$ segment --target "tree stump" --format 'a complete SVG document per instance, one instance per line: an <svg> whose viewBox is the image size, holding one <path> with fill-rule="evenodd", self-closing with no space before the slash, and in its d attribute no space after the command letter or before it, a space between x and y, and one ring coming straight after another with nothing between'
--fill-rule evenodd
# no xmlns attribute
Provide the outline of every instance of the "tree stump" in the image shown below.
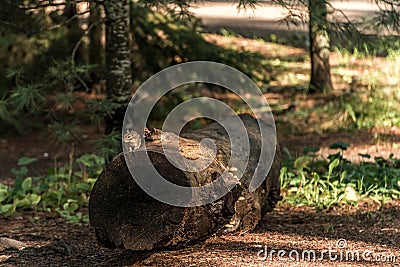
<svg viewBox="0 0 400 267"><path fill-rule="evenodd" d="M158 248L183 245L204 239L216 233L239 231L248 231L254 229L264 214L273 209L277 202L281 199L279 178L281 155L278 147L270 172L261 186L255 192L249 192L248 185L257 165L261 147L259 127L256 120L250 115L239 115L248 133L250 148L250 154L248 164L243 177L225 196L209 204L193 207L179 207L166 204L155 199L142 190L132 177L127 167L123 153L118 156L103 170L95 184L89 199L89 213L90 223L95 230L98 241L106 247L119 247L134 250L148 250ZM213 162L206 168L198 172L185 172L172 165L164 155L159 135L159 131L149 135L146 141L147 152L154 167L165 179L175 184L183 186L197 186L212 182L222 174L227 167L230 156L230 146L229 137L223 127L217 123L212 123L203 128L179 135L180 151L186 158L195 158L199 153L199 141L208 138L214 140L217 148L217 154ZM272 125L265 122L264 126L272 129Z"/></svg>

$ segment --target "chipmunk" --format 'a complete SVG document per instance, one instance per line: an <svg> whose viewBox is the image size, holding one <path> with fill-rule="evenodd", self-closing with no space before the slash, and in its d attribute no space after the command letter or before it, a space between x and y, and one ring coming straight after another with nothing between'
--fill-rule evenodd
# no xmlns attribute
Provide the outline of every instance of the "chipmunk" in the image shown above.
<svg viewBox="0 0 400 267"><path fill-rule="evenodd" d="M139 149L141 145L141 136L136 132L132 130L126 130L128 131L124 134L123 141L127 147L127 150L130 152L134 150ZM147 128L144 129L144 134L143 136L145 141L153 141L157 140L161 138L161 130L154 128L151 131Z"/></svg>
<svg viewBox="0 0 400 267"><path fill-rule="evenodd" d="M123 141L124 143L127 147L129 152L130 152L137 149L141 146L141 136L136 132L132 130L126 130L128 131L124 134Z"/></svg>

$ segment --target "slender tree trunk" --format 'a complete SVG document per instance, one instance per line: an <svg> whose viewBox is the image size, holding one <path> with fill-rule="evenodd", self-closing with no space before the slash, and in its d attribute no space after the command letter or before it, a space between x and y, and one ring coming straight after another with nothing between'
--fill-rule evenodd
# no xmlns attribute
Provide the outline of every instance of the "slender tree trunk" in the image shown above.
<svg viewBox="0 0 400 267"><path fill-rule="evenodd" d="M96 70L99 69L104 65L103 62L104 53L102 43L101 44L102 32L101 25L99 22L101 19L101 6L95 2L90 2L90 10L89 25L94 25L91 30L89 34L90 41L89 46L89 63L97 66ZM97 82L100 78L96 72L91 73L91 77L93 82Z"/></svg>
<svg viewBox="0 0 400 267"><path fill-rule="evenodd" d="M77 16L77 7L75 3L68 3L65 7L64 12L67 18L67 19L71 19L67 26L68 28L68 32L67 36L71 49L75 47L82 37L84 32L80 26L79 23L79 19ZM80 64L86 64L87 54L83 45L83 43L81 43L76 52L75 59L76 62Z"/></svg>
<svg viewBox="0 0 400 267"><path fill-rule="evenodd" d="M132 79L130 55L130 0L108 0L104 2L106 17L106 79L107 97L115 106L111 115L106 117L106 135L114 131L121 131L124 114L129 99Z"/></svg>
<svg viewBox="0 0 400 267"><path fill-rule="evenodd" d="M310 47L311 69L310 92L322 92L331 90L332 88L329 59L330 51L330 35L328 30L327 13L326 3L325 0L309 0L309 4L308 8L309 14L309 29Z"/></svg>

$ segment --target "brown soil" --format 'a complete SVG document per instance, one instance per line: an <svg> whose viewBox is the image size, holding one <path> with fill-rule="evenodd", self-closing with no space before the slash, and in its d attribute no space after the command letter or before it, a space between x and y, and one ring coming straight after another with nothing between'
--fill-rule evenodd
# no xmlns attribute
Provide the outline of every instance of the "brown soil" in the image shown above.
<svg viewBox="0 0 400 267"><path fill-rule="evenodd" d="M41 214L23 213L10 219L1 219L2 231L0 235L26 242L27 247L22 250L0 250L0 266L193 266L383 266L393 266L400 264L400 201L389 203L379 209L375 203L359 203L358 207L340 207L325 213L317 212L310 208L297 208L281 205L272 212L267 214L255 231L231 235L210 237L206 242L186 246L182 248L157 251L135 252L118 249L113 250L100 247L96 242L93 230L89 225L68 223L53 214ZM314 250L316 254L316 261L302 260L301 255L305 250ZM352 261L350 255L346 258L346 252L359 254L361 259ZM287 254L282 256L286 261L280 260L277 255L278 250L284 250ZM297 251L300 255L299 262L291 260L288 255L295 257ZM259 250L262 258L267 250L267 259L263 261L257 258ZM332 249L331 260L325 250ZM376 262L384 257L391 262ZM35 220L32 216L40 216L40 220ZM361 257L366 250L365 258ZM346 243L346 247L339 246Z"/></svg>

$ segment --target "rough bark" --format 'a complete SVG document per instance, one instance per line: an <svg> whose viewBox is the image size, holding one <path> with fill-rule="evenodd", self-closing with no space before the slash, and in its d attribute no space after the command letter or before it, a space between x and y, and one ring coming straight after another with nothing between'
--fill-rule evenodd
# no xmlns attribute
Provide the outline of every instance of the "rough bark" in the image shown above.
<svg viewBox="0 0 400 267"><path fill-rule="evenodd" d="M309 29L310 47L311 69L310 92L322 92L331 90L332 86L329 60L330 52L330 35L328 30L327 11L325 0L309 0L309 4L308 8L309 12Z"/></svg>
<svg viewBox="0 0 400 267"><path fill-rule="evenodd" d="M108 247L119 247L135 250L144 250L181 245L204 239L213 234L234 231L249 231L255 227L265 213L272 210L280 197L279 177L281 154L277 153L271 170L263 184L255 191L250 194L248 187L256 165L260 166L258 160L261 145L259 130L256 120L249 115L240 115L248 132L250 144L250 156L248 165L243 177L227 195L212 203L196 207L183 208L165 204L149 196L139 187L131 176L125 162L123 154L119 155L103 170L96 183L90 196L89 207L90 223L95 229L99 242ZM211 182L221 175L227 166L230 158L230 145L229 138L225 130L218 123L212 123L204 128L180 136L180 151L185 157L194 159L199 157L199 141L205 138L210 138L214 140L218 150L217 155L212 163L204 170L197 172L185 172L174 167L165 157L159 138L147 138L146 144L152 164L163 177L173 183L183 186L192 186L203 185Z"/></svg>
<svg viewBox="0 0 400 267"><path fill-rule="evenodd" d="M116 105L111 115L106 117L106 134L110 133L114 130L119 131L122 129L122 122L127 104L130 97L131 84L132 80L130 53L130 21L129 17L130 11L130 0L108 0L103 2L104 8L106 15L106 79L107 97Z"/></svg>

